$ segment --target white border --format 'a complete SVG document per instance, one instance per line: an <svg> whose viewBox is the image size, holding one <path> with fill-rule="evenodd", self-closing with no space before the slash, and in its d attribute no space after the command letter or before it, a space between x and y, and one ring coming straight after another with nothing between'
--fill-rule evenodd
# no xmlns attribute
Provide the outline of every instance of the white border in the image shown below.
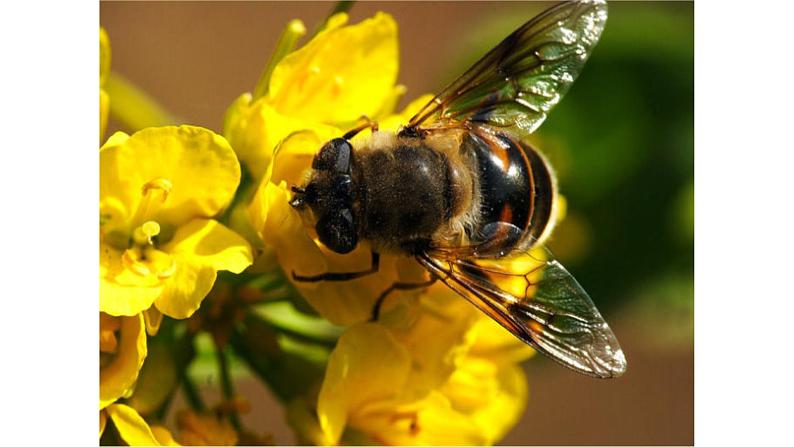
<svg viewBox="0 0 794 447"><path fill-rule="evenodd" d="M3 59L0 92L2 132L0 166L2 261L2 310L4 318L0 328L2 351L1 386L4 443L9 445L46 444L96 445L98 441L98 338L98 249L96 208L98 196L98 2L11 2L4 5L0 21L0 53Z"/></svg>
<svg viewBox="0 0 794 447"><path fill-rule="evenodd" d="M793 220L794 194L794 135L792 48L792 8L790 2L697 2L696 7L696 104L695 162L696 212L696 283L695 441L697 445L775 445L791 441L792 408L794 301Z"/></svg>

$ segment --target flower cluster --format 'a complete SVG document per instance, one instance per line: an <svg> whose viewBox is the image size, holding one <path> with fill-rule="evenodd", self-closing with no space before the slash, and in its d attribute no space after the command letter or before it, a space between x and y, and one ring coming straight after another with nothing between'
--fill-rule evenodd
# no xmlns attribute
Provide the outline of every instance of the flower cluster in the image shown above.
<svg viewBox="0 0 794 447"><path fill-rule="evenodd" d="M356 126L363 115L379 123L380 130L395 130L432 97L427 94L394 111L406 89L396 83L398 68L397 23L384 12L350 26L345 12L330 16L322 30L296 51L293 44L306 30L300 21L290 23L268 68L253 93L242 94L226 111L222 134L191 125L150 127L112 134L100 148L100 436L132 445L218 444L255 443L261 440L242 427L238 415L242 410L227 373L229 352L250 366L286 404L289 421L302 442L317 444L493 444L519 420L529 393L520 363L534 352L443 285L390 295L377 322L369 321L376 298L395 281L423 281L429 275L411 257L383 254L378 273L352 281L313 283L293 282L291 272L310 275L331 271L361 271L370 265L370 248L365 242L349 255L339 255L323 247L312 229L290 205L290 186L302 182L320 145ZM212 334L220 363L225 399L209 411L185 371L195 356L194 338L203 331ZM109 37L101 30L100 139L115 108L125 106L103 87L111 74ZM179 412L177 437L165 426L163 417L178 386L193 408ZM286 299L289 319L272 317ZM322 318L327 323L313 327L299 322ZM354 138L353 145L370 134L365 130ZM295 364L302 373L289 375ZM321 337L316 327L329 328Z"/></svg>

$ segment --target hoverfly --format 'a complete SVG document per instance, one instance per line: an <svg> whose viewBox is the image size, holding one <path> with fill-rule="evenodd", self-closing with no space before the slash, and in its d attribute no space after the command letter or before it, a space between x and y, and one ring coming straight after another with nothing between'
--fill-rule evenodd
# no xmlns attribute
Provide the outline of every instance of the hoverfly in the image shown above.
<svg viewBox="0 0 794 447"><path fill-rule="evenodd" d="M325 144L313 159L311 173L303 186L293 186L292 204L312 223L322 244L342 255L353 250L362 239L373 246L371 269L359 272L331 272L310 277L291 272L295 281L338 281L355 279L378 271L379 251L411 255L430 272L430 281L418 283L395 283L380 295L372 315L376 319L383 299L394 290L422 288L439 279L524 342L575 371L601 378L619 377L626 369L626 360L616 338L583 288L546 250L545 259L536 259L531 268L516 272L514 259L527 258L546 238L554 224L557 189L554 174L542 154L523 140L545 120L547 114L573 83L599 39L608 15L604 0L559 3L535 17L508 36L422 108L398 133L382 132L371 122ZM372 135L354 150L349 139L366 127L372 127ZM518 281L522 287L509 287L505 284Z"/></svg>

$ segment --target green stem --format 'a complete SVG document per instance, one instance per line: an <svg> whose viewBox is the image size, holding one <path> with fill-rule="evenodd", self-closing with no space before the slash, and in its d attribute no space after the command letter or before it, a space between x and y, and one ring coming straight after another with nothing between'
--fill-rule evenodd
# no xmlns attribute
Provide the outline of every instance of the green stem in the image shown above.
<svg viewBox="0 0 794 447"><path fill-rule="evenodd" d="M104 87L110 98L110 114L133 132L148 127L155 127L176 124L180 121L164 108L153 98L137 86L116 72L111 72Z"/></svg>
<svg viewBox="0 0 794 447"><path fill-rule="evenodd" d="M255 87L253 94L253 101L266 95L268 91L271 75L278 63L287 55L293 51L299 39L306 34L306 28L302 21L295 19L290 21L277 42L276 47L272 55L260 77Z"/></svg>
<svg viewBox="0 0 794 447"><path fill-rule="evenodd" d="M229 369L228 359L225 350L216 344L216 356L218 363L220 374L222 390L225 400L231 404L230 406L231 410L228 415L231 422L235 429L239 432L241 429L241 424L239 416L234 408L234 403L230 401L234 398L234 389Z"/></svg>
<svg viewBox="0 0 794 447"><path fill-rule="evenodd" d="M262 318L260 315L252 314L250 316L268 325L276 331L283 334L288 335L296 339L304 342L318 345L332 349L337 345L337 340L313 336L309 334L298 331L275 321Z"/></svg>
<svg viewBox="0 0 794 447"><path fill-rule="evenodd" d="M179 371L181 386L187 401L193 409L199 412L205 412L207 408L200 396L200 394L195 385L189 377L188 375L187 368L184 368Z"/></svg>

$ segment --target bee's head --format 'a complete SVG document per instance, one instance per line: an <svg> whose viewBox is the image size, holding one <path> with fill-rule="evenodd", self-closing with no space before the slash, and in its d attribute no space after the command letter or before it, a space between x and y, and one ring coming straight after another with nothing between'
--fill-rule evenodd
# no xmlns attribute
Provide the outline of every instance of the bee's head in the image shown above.
<svg viewBox="0 0 794 447"><path fill-rule="evenodd" d="M351 175L353 150L349 142L343 138L336 138L325 144L313 159L312 165L313 171L305 187L292 186L294 196L291 205L299 210L308 205L317 220L316 228L320 241L330 249L338 253L348 253L356 247L358 240L358 235L353 207L354 196L355 192Z"/></svg>

